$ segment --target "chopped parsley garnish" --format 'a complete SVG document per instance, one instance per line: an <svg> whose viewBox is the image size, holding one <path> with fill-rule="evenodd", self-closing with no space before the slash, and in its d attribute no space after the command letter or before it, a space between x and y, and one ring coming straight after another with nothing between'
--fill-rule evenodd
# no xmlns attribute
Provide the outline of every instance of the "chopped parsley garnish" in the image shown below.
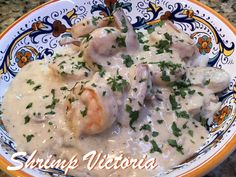
<svg viewBox="0 0 236 177"><path fill-rule="evenodd" d="M86 65L86 63L82 61L78 61L77 64L73 65L72 69L73 68L79 70L82 68L84 68L88 70L89 72L90 70Z"/></svg>
<svg viewBox="0 0 236 177"><path fill-rule="evenodd" d="M51 110L50 112L45 113L45 115L54 114L56 114L52 111L54 109L55 109L56 104L61 100L55 98L55 89L52 89L51 92L52 96L52 100L51 104L46 106L46 109L51 109Z"/></svg>
<svg viewBox="0 0 236 177"><path fill-rule="evenodd" d="M173 122L171 128L173 132L173 134L177 137L181 136L181 134L182 136L181 131L177 126L175 122Z"/></svg>
<svg viewBox="0 0 236 177"><path fill-rule="evenodd" d="M184 129L189 128L187 125L188 122L185 122L182 127Z"/></svg>
<svg viewBox="0 0 236 177"><path fill-rule="evenodd" d="M89 34L85 35L84 38L85 42L89 42L93 37Z"/></svg>
<svg viewBox="0 0 236 177"><path fill-rule="evenodd" d="M140 128L140 131L143 130L151 131L151 126L149 124L145 124L141 126L143 127Z"/></svg>
<svg viewBox="0 0 236 177"><path fill-rule="evenodd" d="M155 31L155 27L149 27L147 30L148 34L150 34L154 32Z"/></svg>
<svg viewBox="0 0 236 177"><path fill-rule="evenodd" d="M150 51L150 46L148 45L144 45L143 48L144 51Z"/></svg>
<svg viewBox="0 0 236 177"><path fill-rule="evenodd" d="M122 54L121 56L123 59L123 65L124 63L126 67L131 67L134 63L134 62L131 57L132 56L128 55Z"/></svg>
<svg viewBox="0 0 236 177"><path fill-rule="evenodd" d="M69 89L65 86L63 87L61 87L60 90L64 91Z"/></svg>
<svg viewBox="0 0 236 177"><path fill-rule="evenodd" d="M130 105L126 105L126 112L130 113L129 114L129 118L131 119L129 123L130 127L135 131L135 127L133 125L134 122L138 119L139 115L139 111L134 111Z"/></svg>
<svg viewBox="0 0 236 177"><path fill-rule="evenodd" d="M97 21L102 18L100 17L92 17L92 24L95 26L97 26L98 22Z"/></svg>
<svg viewBox="0 0 236 177"><path fill-rule="evenodd" d="M34 85L35 83L32 79L28 79L26 83L30 85Z"/></svg>
<svg viewBox="0 0 236 177"><path fill-rule="evenodd" d="M85 52L81 51L78 56L80 58L82 58L84 53Z"/></svg>
<svg viewBox="0 0 236 177"><path fill-rule="evenodd" d="M158 124L162 124L164 121L165 120L157 120Z"/></svg>
<svg viewBox="0 0 236 177"><path fill-rule="evenodd" d="M46 112L45 115L52 115L57 114L53 111L48 111L50 112Z"/></svg>
<svg viewBox="0 0 236 177"><path fill-rule="evenodd" d="M115 30L111 28L112 29L105 29L105 30L108 34L111 33L113 32L111 31L115 31ZM116 48L114 47L116 46L112 47L112 48Z"/></svg>
<svg viewBox="0 0 236 177"><path fill-rule="evenodd" d="M178 145L176 140L172 139L169 139L167 140L169 145L174 148L176 148L176 150L182 154L183 155L184 155L183 151L183 147L180 145Z"/></svg>
<svg viewBox="0 0 236 177"><path fill-rule="evenodd" d="M188 134L192 137L193 137L193 130L188 130Z"/></svg>
<svg viewBox="0 0 236 177"><path fill-rule="evenodd" d="M201 116L200 115L200 120L199 120L202 126L206 127L207 125L207 119Z"/></svg>
<svg viewBox="0 0 236 177"><path fill-rule="evenodd" d="M180 68L181 68L182 65L180 64L176 64L170 61L161 61L159 62L149 62L149 64L157 64L162 72L161 80L162 79L164 81L169 82L170 80L170 76L167 75L167 70L169 70L171 75L175 75L176 70Z"/></svg>
<svg viewBox="0 0 236 177"><path fill-rule="evenodd" d="M30 122L30 117L28 115L24 117L24 124L26 124Z"/></svg>
<svg viewBox="0 0 236 177"><path fill-rule="evenodd" d="M205 87L207 85L209 85L210 81L210 79L209 79L205 81L204 83Z"/></svg>
<svg viewBox="0 0 236 177"><path fill-rule="evenodd" d="M153 137L157 137L159 134L159 132L153 131L152 134Z"/></svg>
<svg viewBox="0 0 236 177"><path fill-rule="evenodd" d="M48 96L50 95L47 95L43 96L43 99L50 97Z"/></svg>
<svg viewBox="0 0 236 177"><path fill-rule="evenodd" d="M145 135L143 139L144 139L145 142L148 142L149 140L149 139L148 135Z"/></svg>
<svg viewBox="0 0 236 177"><path fill-rule="evenodd" d="M123 17L121 21L123 29L121 30L123 33L127 33L128 31L128 27L127 26L125 17Z"/></svg>
<svg viewBox="0 0 236 177"><path fill-rule="evenodd" d="M126 47L126 40L125 42L126 37L124 36L119 36L116 38L116 42L119 48L120 47Z"/></svg>
<svg viewBox="0 0 236 177"><path fill-rule="evenodd" d="M102 96L105 96L106 95L106 91L103 91Z"/></svg>
<svg viewBox="0 0 236 177"><path fill-rule="evenodd" d="M170 95L169 98L170 104L171 102L172 110L176 110L181 108L180 104L178 104L174 95Z"/></svg>
<svg viewBox="0 0 236 177"><path fill-rule="evenodd" d="M171 44L171 42L167 40L160 40L160 41L155 43L154 47L157 49L156 54L161 54L165 52L170 53L172 53L172 50L170 50Z"/></svg>
<svg viewBox="0 0 236 177"><path fill-rule="evenodd" d="M189 114L185 111L179 111L181 112L176 111L176 115L178 118L182 118L189 119L190 118Z"/></svg>
<svg viewBox="0 0 236 177"><path fill-rule="evenodd" d="M107 79L108 83L111 87L112 90L114 91L123 92L125 88L126 86L127 88L128 82L120 75L116 75L115 77L111 78L111 77Z"/></svg>
<svg viewBox="0 0 236 177"><path fill-rule="evenodd" d="M161 109L158 107L156 107L155 110L157 112Z"/></svg>
<svg viewBox="0 0 236 177"><path fill-rule="evenodd" d="M197 92L200 96L204 96L205 95L201 92Z"/></svg>
<svg viewBox="0 0 236 177"><path fill-rule="evenodd" d="M26 106L26 109L28 109L32 107L33 103L32 102L30 103Z"/></svg>
<svg viewBox="0 0 236 177"><path fill-rule="evenodd" d="M141 32L139 32L138 31L137 36L139 43L143 43L142 44L147 42L149 41L143 41L144 34Z"/></svg>
<svg viewBox="0 0 236 177"><path fill-rule="evenodd" d="M164 33L165 38L168 40L172 43L172 36L168 33Z"/></svg>
<svg viewBox="0 0 236 177"><path fill-rule="evenodd" d="M38 85L32 88L34 89L32 90L37 91L39 89L41 89L41 85Z"/></svg>
<svg viewBox="0 0 236 177"><path fill-rule="evenodd" d="M80 110L81 115L84 117L87 115L88 108L86 106L84 110Z"/></svg>
<svg viewBox="0 0 236 177"><path fill-rule="evenodd" d="M150 149L150 153L152 153L157 152L162 153L162 150L158 147L157 143L153 140L150 141L152 145L151 151Z"/></svg>
<svg viewBox="0 0 236 177"><path fill-rule="evenodd" d="M179 81L175 81L171 83L170 82L170 86L171 86L173 90L175 95L177 96L179 95L183 98L185 98L187 94L193 95L195 92L195 90L191 90L190 88L191 84L189 80L177 80Z"/></svg>
<svg viewBox="0 0 236 177"><path fill-rule="evenodd" d="M28 141L29 143L34 136L33 134L29 135L25 136L27 135L23 135L26 139L27 143Z"/></svg>

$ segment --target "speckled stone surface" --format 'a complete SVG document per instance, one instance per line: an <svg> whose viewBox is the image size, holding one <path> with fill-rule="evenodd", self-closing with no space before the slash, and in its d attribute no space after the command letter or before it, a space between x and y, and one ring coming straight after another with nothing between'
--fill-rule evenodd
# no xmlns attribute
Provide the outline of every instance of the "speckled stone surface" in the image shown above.
<svg viewBox="0 0 236 177"><path fill-rule="evenodd" d="M0 0L0 33L18 18L23 14L27 12L37 6L45 2L48 2L45 0ZM214 10L218 12L226 18L235 26L236 26L236 0L201 0L199 1L203 3L214 9ZM225 161L213 170L203 177L236 177L236 151L228 157ZM4 173L0 171L0 177L10 177Z"/></svg>

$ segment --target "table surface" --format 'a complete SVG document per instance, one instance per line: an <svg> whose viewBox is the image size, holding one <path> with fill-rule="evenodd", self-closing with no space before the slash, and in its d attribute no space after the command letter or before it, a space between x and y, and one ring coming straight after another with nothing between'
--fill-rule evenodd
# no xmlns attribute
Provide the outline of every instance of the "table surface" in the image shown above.
<svg viewBox="0 0 236 177"><path fill-rule="evenodd" d="M18 1L12 0L0 0L0 33L7 27L23 14L27 12L37 6L48 1L44 0L16 0ZM226 18L235 26L236 26L236 1L234 0L201 0L199 1L203 3L214 9L214 10L218 12ZM236 177L236 150L234 153L229 156L226 160L213 170L203 177ZM4 173L0 170L0 177L10 177ZM11 14L10 16L9 18L9 14Z"/></svg>

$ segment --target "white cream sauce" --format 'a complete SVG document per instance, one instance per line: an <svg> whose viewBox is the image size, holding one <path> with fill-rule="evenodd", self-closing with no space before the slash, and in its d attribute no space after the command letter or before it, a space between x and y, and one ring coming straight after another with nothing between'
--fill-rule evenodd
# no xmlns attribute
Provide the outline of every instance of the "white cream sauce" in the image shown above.
<svg viewBox="0 0 236 177"><path fill-rule="evenodd" d="M141 170L133 170L129 168L125 170L98 170L88 171L85 161L72 174L76 176L130 176L137 177L155 175L179 164L191 156L201 147L208 135L207 131L195 118L201 116L210 116L217 110L220 105L214 93L222 90L227 86L229 78L226 72L205 67L191 69L185 62L185 52L189 55L189 51L180 51L172 45L172 53L165 52L161 54L156 54L156 49L152 47L147 51L143 50L144 45L151 45L161 40L165 40L167 30L175 45L180 41L185 45L191 46L193 42L184 34L171 29L168 24L158 31L148 34L145 30L143 40L149 40L148 44L140 44L140 50L130 52L123 49L112 55L99 57L99 51L96 55L97 64L101 65L103 70L92 68L87 60L86 46L82 54L76 50L69 51L70 45L64 48L63 53L59 54L48 64L43 61L32 61L21 70L13 81L6 94L3 101L4 125L16 143L18 151L26 151L30 153L38 149L40 158L45 158L52 153L57 158L69 159L77 153L80 159L85 154L93 150L102 151L106 154L117 155L122 153L131 158L142 158L146 153L149 158L153 157L157 159L158 167L153 171ZM193 93L187 93L184 98L179 95L170 101L170 97L174 94L174 90L169 86L170 82L178 81L187 71L187 76L193 84L187 88ZM129 84L120 91L114 91L107 80L118 75ZM174 72L167 68L165 75L170 77L170 81L163 80L163 72L161 66L156 63L161 61L170 62L175 65L180 64ZM97 127L92 127L91 132L85 131L88 121L92 121L94 116L98 116L99 121L104 121L101 127L101 131L97 133ZM139 117L132 125L136 131L130 127L130 112L126 110L129 104L131 109L139 112ZM93 100L95 96L90 99L88 94L80 94L82 85L96 95L97 103ZM133 62L131 67L125 66L123 55L130 57ZM99 113L92 110L97 104L103 108L104 112ZM170 145L170 140L175 140L179 149ZM159 149L151 152L156 143ZM214 70L217 74L217 78L210 74ZM173 109L173 104L181 107L181 109ZM204 72L207 70L207 77L198 73ZM71 95L74 100L67 102ZM94 37L97 32L93 32ZM97 39L93 37L91 41Z"/></svg>

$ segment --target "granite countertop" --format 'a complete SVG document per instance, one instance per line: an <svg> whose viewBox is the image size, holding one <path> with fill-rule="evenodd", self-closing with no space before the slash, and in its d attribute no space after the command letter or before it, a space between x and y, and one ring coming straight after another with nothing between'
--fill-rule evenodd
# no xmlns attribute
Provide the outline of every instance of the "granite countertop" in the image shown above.
<svg viewBox="0 0 236 177"><path fill-rule="evenodd" d="M44 0L16 0L18 1L12 0L0 0L0 33L7 27L23 14L27 12L37 6L48 1ZM234 0L198 0L201 2L207 5L212 8L218 12L226 18L235 26L236 26L236 1ZM231 155L221 164L213 170L203 177L235 177L236 175L236 151ZM0 171L0 177L9 177L9 176Z"/></svg>

